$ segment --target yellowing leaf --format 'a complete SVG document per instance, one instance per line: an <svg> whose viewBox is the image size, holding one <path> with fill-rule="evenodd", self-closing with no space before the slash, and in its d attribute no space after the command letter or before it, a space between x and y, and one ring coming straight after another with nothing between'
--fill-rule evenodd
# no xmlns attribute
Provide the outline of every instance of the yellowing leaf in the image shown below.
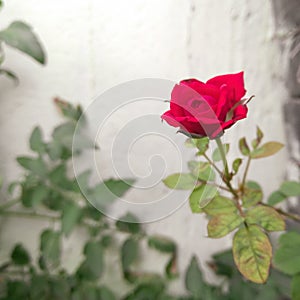
<svg viewBox="0 0 300 300"><path fill-rule="evenodd" d="M208 236L212 238L220 238L226 235L238 227L244 220L241 216L235 213L230 213L232 214L223 214L214 216L209 222L207 226L208 232Z"/></svg>
<svg viewBox="0 0 300 300"><path fill-rule="evenodd" d="M257 225L251 225L244 228L239 229L235 235L233 241L233 254L235 263L242 274L248 279L253 282L258 283L265 283L268 277L270 265L272 256L272 247L268 238Z"/></svg>
<svg viewBox="0 0 300 300"><path fill-rule="evenodd" d="M259 202L262 201L263 197L263 193L261 188L259 184L253 181L248 181L245 186L244 189L244 193L242 197L243 206L246 208L253 206Z"/></svg>
<svg viewBox="0 0 300 300"><path fill-rule="evenodd" d="M270 156L275 154L282 149L284 145L282 143L276 142L269 142L267 143L266 143L260 147L251 152L250 156L254 159L266 157Z"/></svg>
<svg viewBox="0 0 300 300"><path fill-rule="evenodd" d="M249 224L256 224L262 227L266 230L269 231L281 231L285 230L285 223L282 217L281 216L274 208L266 206L256 206L256 207L247 212L246 218L246 222Z"/></svg>
<svg viewBox="0 0 300 300"><path fill-rule="evenodd" d="M233 200L230 199L222 196L216 196L213 200L208 203L203 209L203 211L209 215L213 216L221 214L224 214L233 213L237 211L237 209L233 201Z"/></svg>

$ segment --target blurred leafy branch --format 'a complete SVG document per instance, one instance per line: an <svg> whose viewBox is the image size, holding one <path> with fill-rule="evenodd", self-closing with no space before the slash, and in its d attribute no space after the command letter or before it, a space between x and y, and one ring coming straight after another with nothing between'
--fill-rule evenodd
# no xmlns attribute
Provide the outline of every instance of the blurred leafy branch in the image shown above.
<svg viewBox="0 0 300 300"><path fill-rule="evenodd" d="M4 44L16 49L29 56L41 64L45 65L46 61L46 55L40 42L38 38L32 29L31 26L21 21L14 21L6 28L0 31L0 74L4 75L18 82L18 78L16 74L12 71L6 68L3 68L2 65L5 59ZM0 1L0 8L1 10L4 2Z"/></svg>
<svg viewBox="0 0 300 300"><path fill-rule="evenodd" d="M227 155L230 150L230 144L222 144L220 138L216 138L217 147L208 156L208 150L211 146L209 138L205 137L196 139L190 138L186 141L186 146L196 150L196 159L188 162L189 172L173 174L164 179L165 185L172 189L191 190L189 200L192 213L204 213L208 219L207 230L209 238L221 238L234 231L232 250L235 264L242 275L247 279L255 283L264 283L268 281L270 266L275 267L287 274L294 276L292 287L293 299L298 300L300 296L299 290L295 291L299 285L300 281L299 241L299 234L291 232L282 235L279 241L279 246L276 252L272 263L273 250L269 237L270 233L276 231L286 231L285 221L289 219L300 223L300 215L292 214L276 206L290 197L300 197L300 183L296 181L286 181L264 201L263 191L259 183L248 179L248 172L252 161L274 155L284 146L280 143L271 141L262 144L264 134L257 126L256 137L250 144L244 137L239 140L238 144L242 157L235 158L229 168ZM244 168L240 167L244 164Z"/></svg>

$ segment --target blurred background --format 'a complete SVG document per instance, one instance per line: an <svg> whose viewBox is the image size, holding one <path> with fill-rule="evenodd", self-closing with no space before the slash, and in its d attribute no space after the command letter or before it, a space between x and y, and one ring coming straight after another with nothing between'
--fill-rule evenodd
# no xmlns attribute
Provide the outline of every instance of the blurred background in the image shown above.
<svg viewBox="0 0 300 300"><path fill-rule="evenodd" d="M288 146L276 156L276 160L269 158L262 164L253 163L249 177L261 182L267 196L287 177L298 179L298 170L294 162L298 159L297 128L300 90L297 78L299 54L295 49L300 20L298 1L194 0L150 0L113 1L91 0L82 1L34 0L21 1L11 0L5 2L1 15L1 29L14 20L23 20L30 24L44 46L47 56L47 64L43 67L14 50L7 47L5 65L18 74L20 82L16 87L10 79L0 77L1 139L0 171L7 183L21 174L14 157L28 152L28 139L33 127L39 125L44 129L46 137L50 136L52 129L60 120L51 99L58 96L85 108L102 92L125 81L149 77L167 79L177 82L184 78L197 78L202 81L219 74L232 73L244 70L247 96L256 95L249 105L249 117L232 128L224 137L224 141L232 141L242 136L255 137L255 125L259 125L264 132L267 140L276 140ZM206 237L206 222L202 216L192 215L187 204L169 217L147 225L148 232L153 233L159 232L172 237L178 244L180 256L178 263L181 270L185 269L192 254L196 254L206 271L205 276L210 283L218 280L205 263L214 252L227 248L230 244L230 239L210 240ZM0 259L6 256L15 242L21 240L33 252L38 246L33 234L40 229L36 224L15 219L10 221L1 221ZM81 239L79 235L66 245L66 264L71 266L79 254L76 248ZM153 254L146 263L150 266L161 264L165 261ZM183 280L174 284L174 290L180 293L183 289ZM237 148L230 155L235 156Z"/></svg>

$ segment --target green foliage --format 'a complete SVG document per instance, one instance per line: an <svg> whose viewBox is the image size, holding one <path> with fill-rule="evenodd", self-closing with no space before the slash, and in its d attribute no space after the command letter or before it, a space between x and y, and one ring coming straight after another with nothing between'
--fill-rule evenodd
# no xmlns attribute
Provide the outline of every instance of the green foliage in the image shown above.
<svg viewBox="0 0 300 300"><path fill-rule="evenodd" d="M6 28L0 31L0 66L2 65L5 59L4 51L2 46L5 44L22 52L29 56L38 62L42 64L46 64L46 56L42 46L38 38L33 31L31 27L27 24L21 21L14 21ZM0 74L4 75L18 83L18 78L16 74L10 70L5 68L0 67ZM0 10L2 7L3 3L4 2L0 1Z"/></svg>
<svg viewBox="0 0 300 300"><path fill-rule="evenodd" d="M40 127L35 127L30 135L29 145L33 155L21 156L16 160L25 172L20 180L12 183L10 189L19 199L0 205L0 216L5 215L13 217L36 218L44 221L47 227L41 226L39 248L34 255L30 255L22 245L18 243L13 248L9 261L0 267L0 277L3 281L0 285L0 300L21 300L60 299L64 300L117 299L114 292L120 293L117 286L110 287L113 292L102 282L102 278L106 271L107 256L115 255L116 249L120 249L117 259L112 266L116 272L121 272L128 284L131 284L131 299L135 299L149 290L154 291L156 287L160 286L156 293L164 297L168 297L165 289L166 283L158 285L158 282L170 280L177 277L177 253L175 243L169 238L164 238L155 235L148 237L134 215L128 213L115 222L111 220L95 208L83 197L83 193L95 200L96 204L109 205L116 199L123 196L130 188L134 181L130 179L122 180L110 179L92 186L89 183L90 171L86 170L76 178L69 170L72 152L72 140L77 121L82 119L79 114L80 109L56 98L55 102L59 109L68 120L54 129L51 140L47 141L43 138L43 133ZM165 253L170 256L163 272L158 272L152 274L138 270L140 258L139 254L140 244L144 241L148 241L150 247ZM82 252L83 260L74 263L73 271L67 271L63 268L65 255L64 245L69 236L79 229L85 241ZM121 241L125 234L125 240L121 245ZM10 207L19 203L19 207ZM87 148L91 147L88 142Z"/></svg>
<svg viewBox="0 0 300 300"><path fill-rule="evenodd" d="M175 173L177 174L173 174L164 179L163 182L166 186L172 189L187 190L193 189L195 187L196 183L196 179L191 174L181 173Z"/></svg>
<svg viewBox="0 0 300 300"><path fill-rule="evenodd" d="M247 142L245 137L244 137L240 139L239 142L239 147L240 151L244 156L248 156L250 153L250 149Z"/></svg>
<svg viewBox="0 0 300 300"><path fill-rule="evenodd" d="M182 174L178 173L169 176L163 181L168 188L192 190L189 199L190 208L193 213L202 213L208 216L207 232L209 238L221 238L235 230L237 230L233 240L234 261L238 269L246 279L258 283L265 283L268 279L273 249L265 232L282 231L286 230L285 218L300 221L300 216L289 214L280 209L271 207L288 198L300 195L300 182L290 181L283 182L279 189L269 196L267 204L264 203L264 195L261 185L255 181L248 179L248 172L252 160L272 156L282 149L283 145L277 142L267 142L262 144L264 135L261 129L257 126L255 139L249 144L244 136L238 142L240 153L247 157L245 168L241 168L243 161L240 157L233 159L231 171L229 168L226 156L230 147L229 143L223 144L219 138L215 138L217 146L210 157L207 152L210 146L209 138L194 138L186 140L186 146L195 149L197 160L188 161L189 173ZM265 297L275 296L275 291L271 289L266 292ZM250 298L257 294L254 290ZM221 162L223 165L223 169L219 167Z"/></svg>
<svg viewBox="0 0 300 300"><path fill-rule="evenodd" d="M289 275L295 275L300 273L300 234L296 232L289 232L280 236L279 241L279 247L276 252L274 258L274 263L277 268L283 272Z"/></svg>
<svg viewBox="0 0 300 300"><path fill-rule="evenodd" d="M6 29L0 31L0 40L12 47L17 49L31 57L41 64L45 64L46 60L45 54L41 45L37 37L33 32L31 27L27 24L23 22L19 21L15 21L9 25Z"/></svg>
<svg viewBox="0 0 300 300"><path fill-rule="evenodd" d="M217 196L217 188L213 186L203 184L195 189L194 189L189 198L190 200L190 205L192 212L202 212L202 208L209 204L210 201Z"/></svg>
<svg viewBox="0 0 300 300"><path fill-rule="evenodd" d="M279 189L280 190L275 191L269 196L268 200L268 204L271 205L275 205L290 197L300 196L300 183L295 181L286 181L282 183Z"/></svg>
<svg viewBox="0 0 300 300"><path fill-rule="evenodd" d="M11 258L13 262L17 265L24 266L22 265L27 265L30 263L31 259L29 254L25 248L20 244L17 244L14 248L11 254Z"/></svg>
<svg viewBox="0 0 300 300"><path fill-rule="evenodd" d="M215 161L220 161L222 160L220 150L219 148L216 148L213 153L212 155L212 159ZM223 144L223 148L226 155L229 152L230 146L229 144Z"/></svg>

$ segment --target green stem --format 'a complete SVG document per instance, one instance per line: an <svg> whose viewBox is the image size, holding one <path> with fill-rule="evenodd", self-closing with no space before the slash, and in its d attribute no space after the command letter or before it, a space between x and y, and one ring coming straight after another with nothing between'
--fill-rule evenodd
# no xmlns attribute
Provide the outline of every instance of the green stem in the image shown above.
<svg viewBox="0 0 300 300"><path fill-rule="evenodd" d="M0 206L0 212L9 208L19 203L20 201L20 199L14 199L12 200L11 200L1 205Z"/></svg>
<svg viewBox="0 0 300 300"><path fill-rule="evenodd" d="M229 173L227 161L226 156L223 145L220 138L216 138L216 142L220 152L221 157L224 167L224 171L226 179L229 179Z"/></svg>
<svg viewBox="0 0 300 300"><path fill-rule="evenodd" d="M212 160L204 153L203 155L205 158L218 173L221 177L223 176L222 172Z"/></svg>
<svg viewBox="0 0 300 300"><path fill-rule="evenodd" d="M48 219L52 221L59 220L60 218L60 216L51 215L34 212L12 211L0 211L0 215L4 217L18 217L31 218L44 219Z"/></svg>
<svg viewBox="0 0 300 300"><path fill-rule="evenodd" d="M242 181L242 186L244 189L244 187L246 180L250 165L251 161L251 157L249 155L247 162L245 170Z"/></svg>
<svg viewBox="0 0 300 300"><path fill-rule="evenodd" d="M295 221L300 222L300 216L295 214L290 213L283 211L280 209L276 209L276 211L282 215L291 219Z"/></svg>
<svg viewBox="0 0 300 300"><path fill-rule="evenodd" d="M233 188L230 182L230 179L228 166L226 156L223 145L220 138L216 138L216 142L220 152L221 157L224 167L224 176L220 176L222 177L222 179L229 189L231 193L235 196L236 199L240 198L239 197L237 193Z"/></svg>

